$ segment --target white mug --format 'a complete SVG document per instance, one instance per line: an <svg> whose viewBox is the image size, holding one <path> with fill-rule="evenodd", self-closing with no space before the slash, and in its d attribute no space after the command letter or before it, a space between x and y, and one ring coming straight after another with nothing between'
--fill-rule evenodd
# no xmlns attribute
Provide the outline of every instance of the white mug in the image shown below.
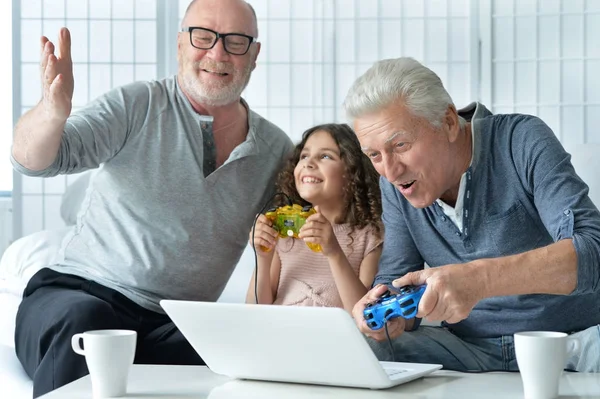
<svg viewBox="0 0 600 399"><path fill-rule="evenodd" d="M128 373L134 359L136 347L137 333L131 330L96 330L72 335L72 348L78 354L85 356L92 384L93 398L104 398L124 396L127 390ZM83 339L84 349L80 346Z"/></svg>
<svg viewBox="0 0 600 399"><path fill-rule="evenodd" d="M580 344L576 338L570 337L565 332L531 331L527 332L514 333L514 340L516 357L523 384L525 399L549 399L558 397L560 378L567 361L568 355L579 350Z"/></svg>

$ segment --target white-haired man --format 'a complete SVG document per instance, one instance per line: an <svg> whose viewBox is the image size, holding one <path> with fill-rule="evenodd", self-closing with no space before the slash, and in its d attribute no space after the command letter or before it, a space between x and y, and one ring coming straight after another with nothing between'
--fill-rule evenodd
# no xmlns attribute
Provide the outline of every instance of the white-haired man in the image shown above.
<svg viewBox="0 0 600 399"><path fill-rule="evenodd" d="M427 284L418 308L417 319L394 318L387 323L396 361L440 363L446 368L465 371L517 370L512 334L526 330L549 330L573 333L581 340L582 350L569 356L567 368L580 371L600 371L599 343L600 301L600 214L588 196L588 187L576 174L565 151L549 127L537 117L517 114L493 115L481 104L474 103L458 112L436 73L409 57L379 61L355 81L345 100L344 106L364 151L380 174L385 232L384 246L374 287L354 308L353 315L361 330L375 340L370 341L380 359L392 358L384 330L372 331L362 315L366 303L373 302L390 287ZM443 322L441 327L419 327L420 318Z"/></svg>

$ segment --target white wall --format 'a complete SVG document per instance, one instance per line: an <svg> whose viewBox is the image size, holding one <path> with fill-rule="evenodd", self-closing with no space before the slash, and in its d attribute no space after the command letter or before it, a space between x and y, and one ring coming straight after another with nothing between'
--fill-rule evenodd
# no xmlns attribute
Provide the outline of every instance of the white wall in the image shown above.
<svg viewBox="0 0 600 399"><path fill-rule="evenodd" d="M485 88L483 98L495 113L507 113L516 112L538 115L551 126L563 144L572 145L600 142L600 75L600 1L596 0L488 0L482 2L482 44L485 49L482 59L486 77L482 83Z"/></svg>
<svg viewBox="0 0 600 399"><path fill-rule="evenodd" d="M12 240L12 201L10 197L0 197L0 257L4 250L8 247Z"/></svg>
<svg viewBox="0 0 600 399"><path fill-rule="evenodd" d="M12 64L8 62L4 62L0 64L0 72L2 79L0 94L0 192L11 191L12 187L12 171L9 160L9 150L11 145L12 137L11 133L12 129L13 112L12 103ZM12 4L8 1L0 2L0 37L4 38L3 47L4 54L12 54L12 17Z"/></svg>
<svg viewBox="0 0 600 399"><path fill-rule="evenodd" d="M352 82L376 60L409 55L423 62L439 74L460 107L469 102L473 91L471 84L472 62L471 46L470 7L468 0L439 0L433 1L409 0L250 0L259 18L259 39L263 46L252 80L245 94L250 104L259 112L287 131L294 141L298 141L303 131L316 124L330 121L345 122L341 104ZM180 4L187 4L187 0L180 0Z"/></svg>
<svg viewBox="0 0 600 399"><path fill-rule="evenodd" d="M9 161L9 154L12 138L12 125L13 117L12 96L13 88L12 63L8 62L4 62L0 64L0 73L3 78L2 80L0 94L0 255L11 241L13 236L12 227L12 200L9 193L12 189L12 168ZM12 2L0 2L0 37L4 37L4 50L5 54L12 54Z"/></svg>

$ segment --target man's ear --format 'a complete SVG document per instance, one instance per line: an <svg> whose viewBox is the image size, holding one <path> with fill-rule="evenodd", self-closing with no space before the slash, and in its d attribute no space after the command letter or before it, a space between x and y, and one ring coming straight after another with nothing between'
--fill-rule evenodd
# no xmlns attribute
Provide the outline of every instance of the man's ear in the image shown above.
<svg viewBox="0 0 600 399"><path fill-rule="evenodd" d="M455 106L451 104L448 107L444 119L444 126L447 131L448 135L448 140L453 143L458 137L460 133L460 126L458 114Z"/></svg>
<svg viewBox="0 0 600 399"><path fill-rule="evenodd" d="M256 54L255 52L253 59L254 57L252 64L252 69L253 71L256 67L256 61L261 49L261 44L260 42L256 42Z"/></svg>

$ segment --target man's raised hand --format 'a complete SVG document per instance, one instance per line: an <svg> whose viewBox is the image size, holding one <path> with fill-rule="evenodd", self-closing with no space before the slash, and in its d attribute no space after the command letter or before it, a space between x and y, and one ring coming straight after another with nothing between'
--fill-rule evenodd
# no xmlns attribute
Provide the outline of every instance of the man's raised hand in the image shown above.
<svg viewBox="0 0 600 399"><path fill-rule="evenodd" d="M55 55L55 46L45 35L41 39L41 70L42 92L42 103L47 115L51 120L62 121L66 121L71 112L74 87L73 69L71 55L71 39L69 30L66 28L60 28L58 40L58 50Z"/></svg>

